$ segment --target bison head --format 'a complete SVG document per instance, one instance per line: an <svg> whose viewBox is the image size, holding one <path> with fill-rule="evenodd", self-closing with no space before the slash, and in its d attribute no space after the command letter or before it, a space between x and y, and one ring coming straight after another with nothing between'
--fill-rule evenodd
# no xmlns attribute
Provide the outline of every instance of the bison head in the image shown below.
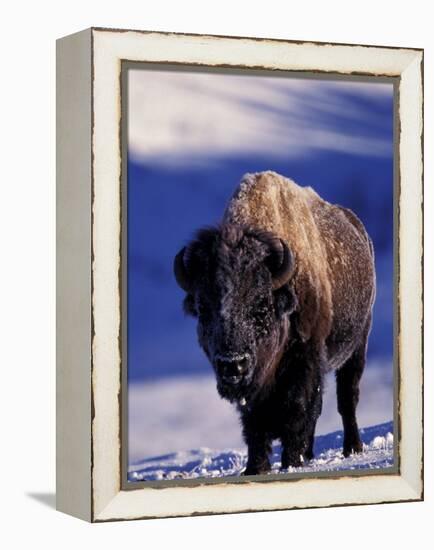
<svg viewBox="0 0 434 550"><path fill-rule="evenodd" d="M219 228L212 228L199 231L195 239L178 253L174 262L174 272L179 286L187 293L184 303L185 312L198 318L198 334L199 342L215 370L218 390L222 397L242 404L261 387L270 376L287 340L289 328L289 314L295 309L296 300L289 283L294 270L294 260L291 252L285 242L272 233L233 225L224 225Z"/></svg>

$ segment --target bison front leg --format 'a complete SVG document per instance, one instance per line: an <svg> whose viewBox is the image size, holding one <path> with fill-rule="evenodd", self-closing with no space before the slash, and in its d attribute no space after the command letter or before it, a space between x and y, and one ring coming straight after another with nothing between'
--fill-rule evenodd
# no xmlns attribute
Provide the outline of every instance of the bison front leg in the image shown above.
<svg viewBox="0 0 434 550"><path fill-rule="evenodd" d="M309 460L313 458L313 447L316 424L322 408L322 379L319 368L306 366L298 371L299 375L296 380L292 380L286 405L285 420L281 436L282 449L281 464L282 469L301 466L304 460Z"/></svg>
<svg viewBox="0 0 434 550"><path fill-rule="evenodd" d="M260 442L256 441L248 444L248 459L246 468L243 475L256 475L268 473L271 469L271 465L269 459L269 455L271 451L271 446L269 442L263 441Z"/></svg>
<svg viewBox="0 0 434 550"><path fill-rule="evenodd" d="M302 462L309 445L309 432L307 424L307 415L305 414L304 405L300 404L298 407L292 406L288 416L292 419L285 425L283 433L281 437L282 448L281 463L281 468L286 469L289 467L298 467L302 465Z"/></svg>
<svg viewBox="0 0 434 550"><path fill-rule="evenodd" d="M254 418L250 417L243 417L243 433L244 439L248 448L248 458L246 468L243 475L255 475L268 473L271 469L269 458L269 454L271 453L271 438L267 435L266 431L260 422L256 422Z"/></svg>

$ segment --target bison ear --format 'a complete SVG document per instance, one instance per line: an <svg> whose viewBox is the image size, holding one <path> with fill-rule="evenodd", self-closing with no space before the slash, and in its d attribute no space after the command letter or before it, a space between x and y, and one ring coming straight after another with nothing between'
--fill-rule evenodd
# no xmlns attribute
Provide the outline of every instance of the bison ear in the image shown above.
<svg viewBox="0 0 434 550"><path fill-rule="evenodd" d="M290 285L286 284L274 292L274 302L277 316L280 320L285 314L290 314L295 311L298 305L298 301L293 289Z"/></svg>

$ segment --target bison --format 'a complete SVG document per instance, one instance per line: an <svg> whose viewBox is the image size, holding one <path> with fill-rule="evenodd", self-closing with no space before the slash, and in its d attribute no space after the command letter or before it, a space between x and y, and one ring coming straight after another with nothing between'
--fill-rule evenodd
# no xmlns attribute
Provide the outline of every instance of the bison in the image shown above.
<svg viewBox="0 0 434 550"><path fill-rule="evenodd" d="M200 229L194 239L177 254L174 260L174 272L178 284L185 292L184 311L198 318L197 329L199 343L215 370L218 394L236 405L241 418L244 439L249 451L245 476L270 472L269 456L272 440L279 439L282 447L281 469L300 466L304 461L312 459L315 427L321 411L324 375L333 369L336 374L338 410L342 418L344 431L343 456L360 452L362 448L356 417L360 380L364 369L375 291L374 253L372 243L362 223L351 210L325 201L311 187L303 187L276 173L268 171L244 176L228 205L219 226Z"/></svg>

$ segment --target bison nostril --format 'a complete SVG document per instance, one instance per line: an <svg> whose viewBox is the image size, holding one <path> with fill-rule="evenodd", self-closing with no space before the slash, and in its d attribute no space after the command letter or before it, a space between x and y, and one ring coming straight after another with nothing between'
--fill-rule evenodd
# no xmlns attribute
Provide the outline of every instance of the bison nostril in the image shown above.
<svg viewBox="0 0 434 550"><path fill-rule="evenodd" d="M249 363L248 356L233 356L235 357L227 356L220 356L216 358L215 363L216 368L220 376L231 381L235 381L237 379L247 371Z"/></svg>
<svg viewBox="0 0 434 550"><path fill-rule="evenodd" d="M248 363L247 358L244 358L238 361L236 366L238 373L242 373L246 371L247 369Z"/></svg>

